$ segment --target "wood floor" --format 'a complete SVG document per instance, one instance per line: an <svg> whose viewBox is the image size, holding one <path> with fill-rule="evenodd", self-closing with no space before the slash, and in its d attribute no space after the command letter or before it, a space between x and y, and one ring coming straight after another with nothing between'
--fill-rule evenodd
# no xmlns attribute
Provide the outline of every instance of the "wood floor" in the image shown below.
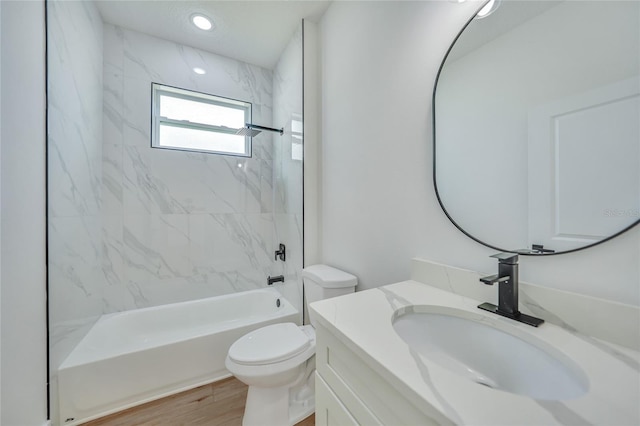
<svg viewBox="0 0 640 426"><path fill-rule="evenodd" d="M232 377L227 379L154 401L85 423L82 426L229 426L240 426L244 409L247 391L247 385ZM300 422L295 426L314 426L316 417L313 415Z"/></svg>

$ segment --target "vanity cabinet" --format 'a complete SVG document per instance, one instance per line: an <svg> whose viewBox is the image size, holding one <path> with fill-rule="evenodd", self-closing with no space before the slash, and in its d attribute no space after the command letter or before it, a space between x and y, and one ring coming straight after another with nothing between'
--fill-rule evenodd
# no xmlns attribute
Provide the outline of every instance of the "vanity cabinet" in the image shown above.
<svg viewBox="0 0 640 426"><path fill-rule="evenodd" d="M309 312L316 329L316 424L321 426L366 425L421 425L485 424L524 425L599 424L640 425L637 352L614 347L573 330L567 330L550 322L536 328L477 309L478 301L414 281L406 281L311 303ZM435 351L422 343L428 338L433 347L443 347L425 331L430 328L437 329L447 335L474 337L457 346L464 352ZM492 388L466 374L473 370L492 374L504 373L518 388ZM476 326L490 327L491 333L504 333L503 338L520 339L525 347L513 344L488 343L487 334L480 339ZM507 353L506 357L494 356L496 346ZM554 360L537 361L540 351ZM460 353L469 354L474 361L468 365ZM498 371L486 365L499 358ZM507 364L516 358L525 364ZM453 329L451 324L462 324L463 328ZM523 393L535 388L535 395ZM404 323L412 318L422 321ZM561 375L551 368L560 368ZM455 362L440 363L447 359Z"/></svg>
<svg viewBox="0 0 640 426"><path fill-rule="evenodd" d="M432 425L449 423L440 416L431 416L419 408L420 401L412 402L383 377L383 371L379 372L347 345L323 326L317 325L316 330L317 346L316 355L316 425L321 426L378 425Z"/></svg>

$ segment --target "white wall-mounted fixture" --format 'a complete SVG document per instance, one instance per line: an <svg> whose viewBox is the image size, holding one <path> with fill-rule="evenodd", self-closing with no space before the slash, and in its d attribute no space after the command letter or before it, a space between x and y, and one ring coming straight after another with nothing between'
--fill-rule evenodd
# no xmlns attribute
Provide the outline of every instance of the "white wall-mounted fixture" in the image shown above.
<svg viewBox="0 0 640 426"><path fill-rule="evenodd" d="M202 30L207 31L212 30L213 26L211 19L201 14L193 14L190 19L193 24L198 28Z"/></svg>
<svg viewBox="0 0 640 426"><path fill-rule="evenodd" d="M202 75L206 74L206 71L203 69L199 67L194 67L193 70L196 74Z"/></svg>
<svg viewBox="0 0 640 426"><path fill-rule="evenodd" d="M501 2L501 0L491 0L487 3L486 3L484 7L480 9L476 16L476 19L480 19L485 18L492 14L499 6Z"/></svg>

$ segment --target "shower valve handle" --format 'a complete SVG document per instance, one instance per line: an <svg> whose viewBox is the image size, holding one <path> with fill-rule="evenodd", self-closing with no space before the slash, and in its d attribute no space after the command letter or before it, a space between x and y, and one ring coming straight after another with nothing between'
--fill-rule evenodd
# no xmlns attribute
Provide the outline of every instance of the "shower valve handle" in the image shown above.
<svg viewBox="0 0 640 426"><path fill-rule="evenodd" d="M279 257L281 259L279 260L286 261L286 248L284 244L280 243L279 246L279 250L275 251L275 255L274 260L277 261Z"/></svg>

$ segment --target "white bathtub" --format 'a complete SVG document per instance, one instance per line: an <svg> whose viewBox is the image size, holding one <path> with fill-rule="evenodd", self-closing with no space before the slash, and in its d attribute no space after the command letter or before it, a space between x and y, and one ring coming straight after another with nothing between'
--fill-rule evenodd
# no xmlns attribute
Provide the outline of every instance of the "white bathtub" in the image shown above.
<svg viewBox="0 0 640 426"><path fill-rule="evenodd" d="M298 320L298 311L274 289L262 289L192 301L111 314L102 316L60 366L58 373L59 425L73 425L149 401L231 376L223 364L230 345L238 338L252 330L268 324Z"/></svg>

